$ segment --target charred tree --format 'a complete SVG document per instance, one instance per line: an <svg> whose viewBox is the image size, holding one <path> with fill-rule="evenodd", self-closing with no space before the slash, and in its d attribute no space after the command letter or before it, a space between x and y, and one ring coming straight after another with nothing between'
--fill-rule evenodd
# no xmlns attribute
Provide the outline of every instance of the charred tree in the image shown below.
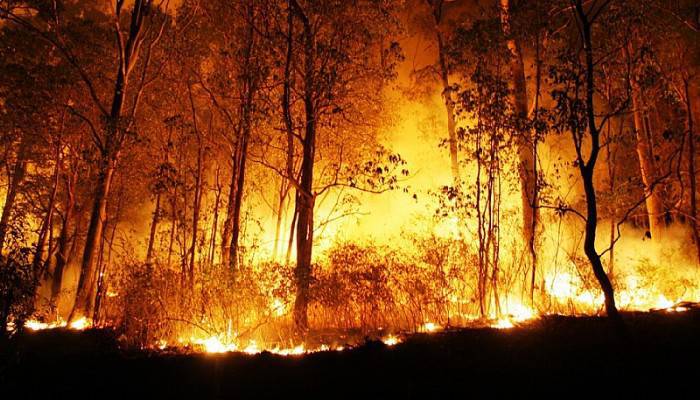
<svg viewBox="0 0 700 400"><path fill-rule="evenodd" d="M311 262L314 233L314 209L315 197L313 193L313 180L317 126L317 115L315 99L315 83L314 78L315 48L313 28L309 19L296 0L291 0L290 4L303 26L303 98L305 123L304 124L304 135L302 143L302 153L301 174L296 196L296 239L297 261L295 270L296 292L293 315L294 323L298 331L303 332L308 331L308 318L307 311L309 299L309 290L311 275Z"/></svg>
<svg viewBox="0 0 700 400"><path fill-rule="evenodd" d="M581 123L576 122L571 125L577 157L577 165L582 179L586 203L585 227L584 236L584 251L591 265L594 274L604 294L605 308L607 314L614 324L621 328L625 325L616 307L613 287L603 267L600 255L596 249L596 236L598 224L598 214L597 195L594 183L594 175L596 163L601 150L600 137L601 133L597 124L594 100L596 89L594 51L593 46L592 27L595 20L591 18L589 14L600 15L602 8L586 12L582 0L574 0L574 14L580 29L580 38L583 44L584 62L583 68L584 112ZM583 154L583 144L586 133L589 141L589 153L586 161Z"/></svg>
<svg viewBox="0 0 700 400"><path fill-rule="evenodd" d="M197 245L200 217L203 187L204 163L204 146L202 134L198 128L197 119L197 114L194 100L193 98L191 85L188 84L188 93L190 102L194 132L197 142L197 155L195 177L193 200L192 217L192 233L191 242L189 250L188 279L188 283L191 290L194 286L194 274L197 249Z"/></svg>

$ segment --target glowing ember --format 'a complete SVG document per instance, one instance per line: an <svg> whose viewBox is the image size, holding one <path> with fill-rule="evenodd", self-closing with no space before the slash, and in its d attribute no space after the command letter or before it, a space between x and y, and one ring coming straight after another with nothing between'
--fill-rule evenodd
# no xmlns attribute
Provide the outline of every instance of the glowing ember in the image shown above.
<svg viewBox="0 0 700 400"><path fill-rule="evenodd" d="M672 307L673 307L674 303L666 298L664 295L659 295L656 301L655 306L654 308L661 309L668 309Z"/></svg>
<svg viewBox="0 0 700 400"><path fill-rule="evenodd" d="M277 348L270 351L270 352L278 355L287 356L291 356L302 355L308 353L304 346L302 344L291 349L281 349ZM323 351L325 350L320 350Z"/></svg>
<svg viewBox="0 0 700 400"><path fill-rule="evenodd" d="M257 354L261 352L261 351L254 340L251 340L248 345L244 350L243 348L243 352L249 354Z"/></svg>
<svg viewBox="0 0 700 400"><path fill-rule="evenodd" d="M423 332L432 333L437 331L442 328L438 325L432 322L427 322L421 327L421 331Z"/></svg>
<svg viewBox="0 0 700 400"><path fill-rule="evenodd" d="M396 336L394 335L390 335L382 339L382 341L385 345L389 346L393 346L400 343L400 339Z"/></svg>
<svg viewBox="0 0 700 400"><path fill-rule="evenodd" d="M90 321L89 321L84 317L81 318L72 322L69 327L74 330L83 330L90 327Z"/></svg>
<svg viewBox="0 0 700 400"><path fill-rule="evenodd" d="M25 322L24 326L28 329L34 331L46 330L49 329L64 328L67 326L73 330L83 330L89 328L91 325L87 319L83 317L73 322L69 326L65 321L61 319L48 323L32 319Z"/></svg>
<svg viewBox="0 0 700 400"><path fill-rule="evenodd" d="M35 331L65 327L66 323L60 320L55 322L50 323L46 323L35 320L29 320L25 322L25 328Z"/></svg>
<svg viewBox="0 0 700 400"><path fill-rule="evenodd" d="M501 329L509 329L514 327L514 325L510 320L506 319L499 319L496 323L491 325L492 328Z"/></svg>
<svg viewBox="0 0 700 400"><path fill-rule="evenodd" d="M236 346L232 344L226 344L222 343L220 339L216 336L212 336L205 339L192 339L192 343L196 345L201 346L205 352L210 353L224 353L238 350Z"/></svg>
<svg viewBox="0 0 700 400"><path fill-rule="evenodd" d="M537 315L531 308L527 307L520 303L515 303L508 308L509 313L515 321L520 322L528 321L537 317Z"/></svg>

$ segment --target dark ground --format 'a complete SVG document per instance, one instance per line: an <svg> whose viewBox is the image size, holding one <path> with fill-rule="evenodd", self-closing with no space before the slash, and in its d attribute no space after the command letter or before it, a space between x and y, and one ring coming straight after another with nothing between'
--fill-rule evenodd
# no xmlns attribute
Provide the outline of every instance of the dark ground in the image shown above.
<svg viewBox="0 0 700 400"><path fill-rule="evenodd" d="M379 342L371 342L351 351L320 353L299 357L285 357L268 354L253 356L235 354L221 355L170 355L119 350L110 335L99 331L73 332L57 330L25 334L8 342L0 343L0 398L189 398L193 399L210 398L439 398L449 394L454 398L502 398L507 395L544 397L579 398L583 393L606 399L611 394L652 396L655 390L663 390L662 398L700 398L700 309L680 313L653 313L625 314L628 334L620 338L603 318L548 317L524 327L509 330L469 329L410 337L402 344L389 348Z"/></svg>

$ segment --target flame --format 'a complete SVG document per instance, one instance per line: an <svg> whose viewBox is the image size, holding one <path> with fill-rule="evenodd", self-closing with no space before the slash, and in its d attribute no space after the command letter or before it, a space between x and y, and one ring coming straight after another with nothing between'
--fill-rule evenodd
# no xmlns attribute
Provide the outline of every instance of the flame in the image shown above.
<svg viewBox="0 0 700 400"><path fill-rule="evenodd" d="M514 327L515 326L511 320L507 319L499 319L496 323L491 325L492 328L499 329L509 329Z"/></svg>
<svg viewBox="0 0 700 400"><path fill-rule="evenodd" d="M231 344L223 344L217 336L213 336L203 340L193 340L193 343L203 346L205 352L210 353L224 353L238 350L236 346Z"/></svg>
<svg viewBox="0 0 700 400"><path fill-rule="evenodd" d="M181 346L188 344L192 344L198 349L209 354L214 354L233 353L237 352L252 355L256 355L265 352L267 352L282 356L296 356L319 352L334 351L342 351L344 347L339 347L334 349L327 345L322 345L317 348L309 349L303 344L288 348L277 346L270 348L263 348L258 345L257 341L251 339L244 348L237 343L224 341L218 336L214 335L203 339L195 338L190 338L188 341L181 338L179 342ZM168 342L160 341L155 346L162 350Z"/></svg>
<svg viewBox="0 0 700 400"><path fill-rule="evenodd" d="M35 331L65 327L67 322L60 320L49 323L41 322L37 320L32 319L25 322L24 326L28 329Z"/></svg>
<svg viewBox="0 0 700 400"><path fill-rule="evenodd" d="M386 345L391 347L400 343L400 339L397 336L393 335L389 335L389 336L382 338L382 342Z"/></svg>
<svg viewBox="0 0 700 400"><path fill-rule="evenodd" d="M273 353L278 355L287 356L293 356L302 355L307 353L307 351L304 346L305 345L300 345L290 349L282 349L276 348L270 351ZM320 351L324 351L326 350L320 349Z"/></svg>
<svg viewBox="0 0 700 400"><path fill-rule="evenodd" d="M74 330L83 330L90 327L91 325L90 321L89 321L84 317L79 318L79 319L72 322L69 327Z"/></svg>
<svg viewBox="0 0 700 400"><path fill-rule="evenodd" d="M67 327L73 330L84 330L91 327L91 322L87 318L83 317L74 321L69 325L66 321L60 318L54 321L50 322L44 322L34 319L27 320L24 325L24 327L30 330L35 331L46 330L50 329L63 328Z"/></svg>
<svg viewBox="0 0 700 400"><path fill-rule="evenodd" d="M537 318L537 313L533 309L522 304L522 303L517 302L512 304L508 307L508 311L513 320L517 322L522 322L530 320Z"/></svg>

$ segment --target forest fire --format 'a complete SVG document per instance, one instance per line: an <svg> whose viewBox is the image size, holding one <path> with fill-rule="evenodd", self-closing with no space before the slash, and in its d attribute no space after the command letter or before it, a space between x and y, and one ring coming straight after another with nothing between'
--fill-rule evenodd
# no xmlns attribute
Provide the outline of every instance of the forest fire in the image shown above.
<svg viewBox="0 0 700 400"><path fill-rule="evenodd" d="M74 321L69 324L65 321L61 319L51 322L43 322L36 320L29 320L25 322L24 326L28 329L34 331L44 330L49 329L64 328L68 327L69 329L76 330L82 330L86 329L90 327L90 322L85 318L81 318L75 321Z"/></svg>
<svg viewBox="0 0 700 400"><path fill-rule="evenodd" d="M271 354L291 357L369 347L397 353L417 342L434 343L466 328L512 340L555 317L610 323L610 333L623 334L639 314L682 320L695 312L700 302L700 217L698 213L697 122L700 118L700 7L693 1L356 0L64 1L0 0L0 317L0 338L84 335L109 331L122 348L144 353Z"/></svg>

